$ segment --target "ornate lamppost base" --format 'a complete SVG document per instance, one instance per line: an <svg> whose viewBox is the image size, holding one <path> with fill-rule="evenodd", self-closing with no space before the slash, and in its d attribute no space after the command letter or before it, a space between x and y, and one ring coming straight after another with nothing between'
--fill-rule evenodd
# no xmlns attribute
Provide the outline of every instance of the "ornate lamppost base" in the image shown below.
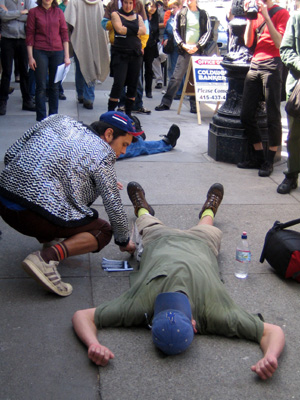
<svg viewBox="0 0 300 400"><path fill-rule="evenodd" d="M245 32L246 22L243 9L243 0L234 0L232 8L235 18L229 22L229 53L224 58L221 64L226 71L226 76L228 80L228 90L225 103L220 107L209 126L208 137L208 155L214 159L214 160L236 164L248 159L254 147L248 143L245 131L240 119L242 104L243 90L245 78L250 66L251 56L251 51L245 46L243 37ZM265 151L268 147L267 120L265 108L265 104L262 100L258 108L256 117ZM275 158L275 162L280 159L281 148L279 148Z"/></svg>
<svg viewBox="0 0 300 400"><path fill-rule="evenodd" d="M210 124L208 134L208 155L217 161L226 162L236 164L245 160L249 157L252 147L248 143L243 126L240 120L240 114L241 110L244 80L249 68L249 64L241 63L228 63L223 60L222 65L226 71L226 75L229 83L229 87L226 98L226 102L220 108ZM263 139L263 144L267 146L267 121L265 112L264 103L262 102L257 113L257 119Z"/></svg>

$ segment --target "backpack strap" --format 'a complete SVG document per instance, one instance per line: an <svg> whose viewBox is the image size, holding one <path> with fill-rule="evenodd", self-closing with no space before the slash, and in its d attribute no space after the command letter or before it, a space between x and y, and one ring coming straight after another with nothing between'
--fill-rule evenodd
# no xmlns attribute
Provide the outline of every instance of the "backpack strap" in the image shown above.
<svg viewBox="0 0 300 400"><path fill-rule="evenodd" d="M285 223L281 223L278 221L275 222L273 228L275 228L275 230L279 230L279 229L281 230L295 225L300 223L300 218L298 219L294 219L296 220L289 221Z"/></svg>
<svg viewBox="0 0 300 400"><path fill-rule="evenodd" d="M272 8L269 12L268 12L271 19L272 19L272 18L278 11L283 10L283 8L279 6L277 7Z"/></svg>
<svg viewBox="0 0 300 400"><path fill-rule="evenodd" d="M264 30L266 23L266 21L265 21L254 31L256 32L257 40L259 39ZM277 12L283 9L283 8L278 6L273 8L268 12L271 19Z"/></svg>

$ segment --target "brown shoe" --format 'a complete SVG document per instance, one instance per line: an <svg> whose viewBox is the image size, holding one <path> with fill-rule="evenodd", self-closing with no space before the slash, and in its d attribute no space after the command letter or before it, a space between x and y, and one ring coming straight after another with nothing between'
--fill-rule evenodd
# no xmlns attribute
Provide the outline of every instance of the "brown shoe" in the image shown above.
<svg viewBox="0 0 300 400"><path fill-rule="evenodd" d="M143 189L139 183L135 182L130 182L127 186L127 192L130 199L134 207L135 215L138 216L138 210L142 208L143 208L147 209L152 216L156 215L153 209L147 202L145 198L145 193Z"/></svg>
<svg viewBox="0 0 300 400"><path fill-rule="evenodd" d="M207 195L207 199L201 210L199 216L199 220L201 217L203 212L208 209L211 209L215 216L221 202L223 198L224 193L224 189L223 185L219 183L216 183L212 185L208 191Z"/></svg>

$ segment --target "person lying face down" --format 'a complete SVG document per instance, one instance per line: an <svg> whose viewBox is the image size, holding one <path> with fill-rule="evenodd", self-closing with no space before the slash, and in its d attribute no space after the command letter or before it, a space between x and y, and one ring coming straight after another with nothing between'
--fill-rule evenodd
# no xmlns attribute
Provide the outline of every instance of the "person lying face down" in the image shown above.
<svg viewBox="0 0 300 400"><path fill-rule="evenodd" d="M144 247L139 270L131 275L131 287L116 299L106 302L95 308L76 311L72 320L75 331L78 336L88 348L88 357L97 365L105 366L115 356L113 352L98 341L97 330L107 327L119 327L148 326L152 323L152 340L155 346L168 355L175 355L186 351L192 344L195 333L221 335L228 337L238 337L260 343L264 356L250 369L262 379L270 378L277 368L279 357L284 347L285 339L282 329L278 326L263 322L259 315L250 314L232 300L220 278L217 259L221 242L222 232L212 224L223 197L224 190L222 184L216 183L208 190L206 201L199 215L199 223L186 231L167 227L161 221L154 217L154 211L145 198L145 190L136 182L130 182L126 188L137 218L136 224L142 237Z"/></svg>

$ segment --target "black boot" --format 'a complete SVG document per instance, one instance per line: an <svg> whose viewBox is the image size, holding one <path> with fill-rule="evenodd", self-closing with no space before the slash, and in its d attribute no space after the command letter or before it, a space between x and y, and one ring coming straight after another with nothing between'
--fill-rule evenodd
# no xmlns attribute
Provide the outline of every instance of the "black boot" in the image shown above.
<svg viewBox="0 0 300 400"><path fill-rule="evenodd" d="M166 143L171 145L174 148L180 135L180 131L179 127L175 124L173 124L170 128L167 135L164 136L162 140Z"/></svg>
<svg viewBox="0 0 300 400"><path fill-rule="evenodd" d="M285 173L286 176L282 183L278 186L277 191L278 193L283 194L289 194L291 190L296 189L298 185L298 173Z"/></svg>
<svg viewBox="0 0 300 400"><path fill-rule="evenodd" d="M266 177L270 176L273 171L273 166L274 160L276 153L276 151L273 151L269 149L267 154L267 158L260 168L258 174L261 177Z"/></svg>
<svg viewBox="0 0 300 400"><path fill-rule="evenodd" d="M109 99L108 104L108 111L114 111L116 108L118 104L118 101L114 101Z"/></svg>
<svg viewBox="0 0 300 400"><path fill-rule="evenodd" d="M125 114L127 114L130 118L131 116L131 114L134 103L134 100L127 98L126 97L125 104Z"/></svg>
<svg viewBox="0 0 300 400"><path fill-rule="evenodd" d="M237 165L238 168L245 169L260 169L263 164L264 164L265 160L264 154L264 150L254 150L250 156L251 157L247 160L242 162L239 162Z"/></svg>

